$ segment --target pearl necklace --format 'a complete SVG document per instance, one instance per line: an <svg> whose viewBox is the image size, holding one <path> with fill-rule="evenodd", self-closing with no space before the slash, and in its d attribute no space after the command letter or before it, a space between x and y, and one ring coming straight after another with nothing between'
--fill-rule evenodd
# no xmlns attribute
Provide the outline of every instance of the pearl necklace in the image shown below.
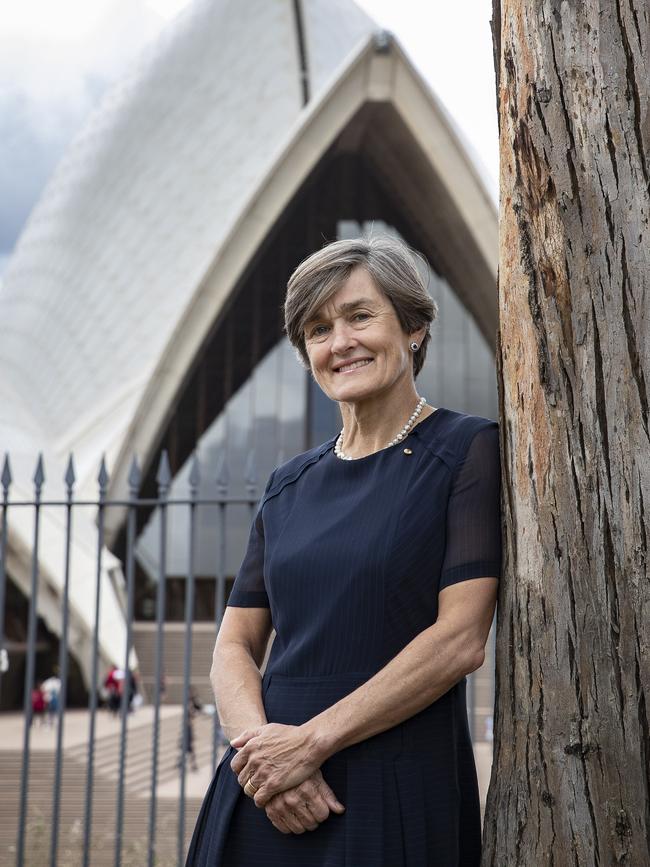
<svg viewBox="0 0 650 867"><path fill-rule="evenodd" d="M426 404L426 398L421 397L418 402L416 408L409 418L407 422L393 440L390 441L385 448L388 448L397 444L405 438L411 430ZM342 429L335 443L334 450L336 457L342 460L355 460L350 456L346 455L342 450L342 446L344 430Z"/></svg>

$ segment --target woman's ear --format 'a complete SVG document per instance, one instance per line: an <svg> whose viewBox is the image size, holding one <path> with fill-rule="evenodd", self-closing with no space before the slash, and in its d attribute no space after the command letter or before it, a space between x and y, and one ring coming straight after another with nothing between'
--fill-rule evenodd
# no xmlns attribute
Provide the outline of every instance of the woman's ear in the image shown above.
<svg viewBox="0 0 650 867"><path fill-rule="evenodd" d="M427 327L423 325L423 327L415 331L409 332L409 343L416 342L420 348L427 332Z"/></svg>

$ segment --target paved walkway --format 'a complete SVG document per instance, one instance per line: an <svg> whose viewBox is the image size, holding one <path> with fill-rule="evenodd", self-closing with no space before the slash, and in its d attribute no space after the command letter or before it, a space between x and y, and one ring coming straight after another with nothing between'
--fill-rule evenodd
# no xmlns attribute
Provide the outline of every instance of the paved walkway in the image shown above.
<svg viewBox="0 0 650 867"><path fill-rule="evenodd" d="M77 748L89 742L90 712L74 709L66 711L64 725L64 749ZM22 713L2 713L0 717L0 752L21 752L23 748L24 729ZM30 735L30 751L41 754L56 753L57 727L34 722ZM186 798L202 798L211 780L211 768L209 763L201 765L196 773L188 765L186 775ZM95 743L106 737L118 737L121 731L121 718L114 716L102 708L96 712L95 725ZM153 724L153 706L144 706L129 715L127 725L130 732L140 729L151 729ZM177 779L161 783L158 787L158 795L164 797L177 797L180 791L180 771ZM182 705L162 705L160 711L161 720L177 718L180 730ZM201 717L203 731L211 728L209 719ZM223 747L219 752L219 758L223 752Z"/></svg>
<svg viewBox="0 0 650 867"><path fill-rule="evenodd" d="M64 731L64 748L78 746L87 742L89 736L90 714L87 709L72 709L65 712ZM22 749L24 736L23 717L21 713L2 713L0 717L0 748L5 749ZM50 727L44 722L35 722L32 726L30 737L31 750L48 751L56 749L56 735L57 727L56 723ZM121 720L102 708L97 711L95 719L95 733L96 739L118 734L121 730ZM128 729L151 725L153 720L153 707L145 706L128 715ZM161 705L161 717L180 716L180 706L171 705Z"/></svg>

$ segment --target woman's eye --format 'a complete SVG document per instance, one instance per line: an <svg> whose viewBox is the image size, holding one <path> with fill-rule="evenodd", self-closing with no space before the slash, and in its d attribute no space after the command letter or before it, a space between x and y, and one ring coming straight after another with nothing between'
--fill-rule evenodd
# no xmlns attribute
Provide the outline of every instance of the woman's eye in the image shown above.
<svg viewBox="0 0 650 867"><path fill-rule="evenodd" d="M368 319L370 314L366 313L359 312L353 317L355 321L364 321Z"/></svg>
<svg viewBox="0 0 650 867"><path fill-rule="evenodd" d="M326 332L327 328L325 325L318 325L311 329L310 333L310 337L314 338L315 337L323 336Z"/></svg>

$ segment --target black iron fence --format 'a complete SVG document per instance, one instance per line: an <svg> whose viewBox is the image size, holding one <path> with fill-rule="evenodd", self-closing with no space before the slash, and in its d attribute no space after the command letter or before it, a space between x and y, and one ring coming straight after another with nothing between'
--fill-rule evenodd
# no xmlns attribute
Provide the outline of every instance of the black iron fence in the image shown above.
<svg viewBox="0 0 650 867"><path fill-rule="evenodd" d="M9 685L22 702L22 711L0 714L0 774L4 789L0 814L0 864L39 865L49 861L50 867L169 867L182 865L201 797L217 765L223 742L208 683L210 660L206 650L199 664L208 699L202 702L194 695L193 640L214 640L223 615L229 578L243 553L244 538L228 529L228 515L236 509L248 529L260 495L250 460L241 494L235 496L222 459L208 496L197 457L191 459L183 496L178 497L165 451L158 464L156 496L141 495L142 475L134 458L125 498L108 497L109 478L103 459L97 476L97 498L76 497L73 459L69 459L59 497L44 497L45 467L39 457L30 497L13 496L10 463L6 456L0 476L0 651L12 646L4 632L12 556L16 557L15 522L20 511L23 561L24 677L18 687L15 674ZM46 743L34 723L33 693L37 678L39 603L43 588L42 519L54 510L59 517L60 557L57 605L59 612L56 657L58 692L50 740ZM86 522L83 543L94 547L88 590L93 594L83 648L70 636L76 609L70 578L74 563L78 516L81 509L90 509L94 522ZM102 587L106 593L104 562L118 537L122 579L118 596L122 628L120 649L109 658L101 643ZM166 609L170 551L169 519L172 512L184 513L184 597L181 622L169 624ZM144 625L136 619L136 591L143 578L135 556L145 520L154 528L156 555L148 564L155 589L153 619ZM132 707L136 684L134 652L140 628L139 656L147 656L149 671L139 673L147 723L134 730ZM111 730L106 733L103 685L105 668L111 663L119 685ZM200 577L196 569L198 515L208 508L211 573L206 576L204 544ZM213 584L212 623L197 623L195 605L197 580ZM195 742L200 739L203 777L188 788L187 755L195 759ZM164 668L165 646L170 643L172 625L178 668L172 685ZM70 686L83 671L86 702L69 702ZM468 680L469 720L475 734L473 676ZM8 677L0 656L0 699L5 699ZM196 705L202 709L200 738L196 735ZM113 520L106 522L111 510L119 510L119 521ZM66 740L74 724L77 740ZM97 754L98 745L113 758ZM20 726L20 743L12 743Z"/></svg>
<svg viewBox="0 0 650 867"><path fill-rule="evenodd" d="M162 452L158 468L156 497L140 496L141 474L135 458L130 469L128 495L123 499L107 498L109 478L103 459L99 470L97 499L75 498L75 471L71 456L65 474L62 498L44 498L45 467L40 457L33 478L33 497L12 499L12 474L7 455L0 477L0 648L4 648L9 554L12 543L12 515L19 510L29 509L33 516L29 563L22 714L1 715L22 727L21 752L14 751L15 790L5 788L12 768L4 768L3 799L10 798L14 809L5 801L3 825L15 823L14 840L4 841L0 863L66 865L182 865L199 798L188 798L186 756L193 755L193 718L199 705L192 689L192 649L195 608L195 571L197 510L216 507L214 566L214 636L218 630L226 603L227 513L233 506L247 507L251 521L259 498L255 480L248 479L245 496L231 496L224 472L217 477L215 497L200 496L200 467L196 456L192 460L186 497L170 497L172 481L167 453ZM35 727L34 691L36 687L37 628L39 617L41 521L45 510L59 510L63 554L60 581L57 681L51 748L51 795L49 808L40 803L38 845L30 838L35 823L30 796L40 779L29 771L32 760L43 761L42 743L34 748ZM83 798L76 798L79 814L72 818L63 783L68 752L65 735L72 716L68 698L69 670L77 648L70 646L71 619L74 615L74 599L69 595L75 516L81 508L91 508L95 516L94 615L90 624L89 660L85 660L87 703L80 720L87 727L82 746L85 756L76 748L74 771L83 777ZM188 531L184 608L181 698L176 690L178 734L173 795L176 830L173 843L167 826L162 845L159 832L159 787L164 781L169 790L169 773L163 782L160 777L162 713L165 709L166 675L163 665L166 630L166 586L169 549L168 518L171 510L186 510ZM137 756L129 756L128 741L136 677L133 661L138 515L142 510L158 512L155 626L151 630L153 670L145 701L150 711L147 735L150 739L146 791L135 800L129 794L129 760L142 763L141 744ZM103 564L106 555L106 517L110 509L123 509L123 584L120 596L124 628L123 649L118 658L107 659L100 646ZM115 765L97 777L98 720L103 713L103 674L108 663L113 663L119 698L112 737ZM214 773L222 740L216 711L210 717L209 773ZM147 811L140 822L138 844L134 848L133 829L126 831L129 810L141 811L144 803ZM101 828L103 844L97 845L97 823L114 825ZM0 665L0 695L6 678L6 665ZM107 796L114 801L112 810L107 807ZM206 679L211 661L205 660Z"/></svg>

